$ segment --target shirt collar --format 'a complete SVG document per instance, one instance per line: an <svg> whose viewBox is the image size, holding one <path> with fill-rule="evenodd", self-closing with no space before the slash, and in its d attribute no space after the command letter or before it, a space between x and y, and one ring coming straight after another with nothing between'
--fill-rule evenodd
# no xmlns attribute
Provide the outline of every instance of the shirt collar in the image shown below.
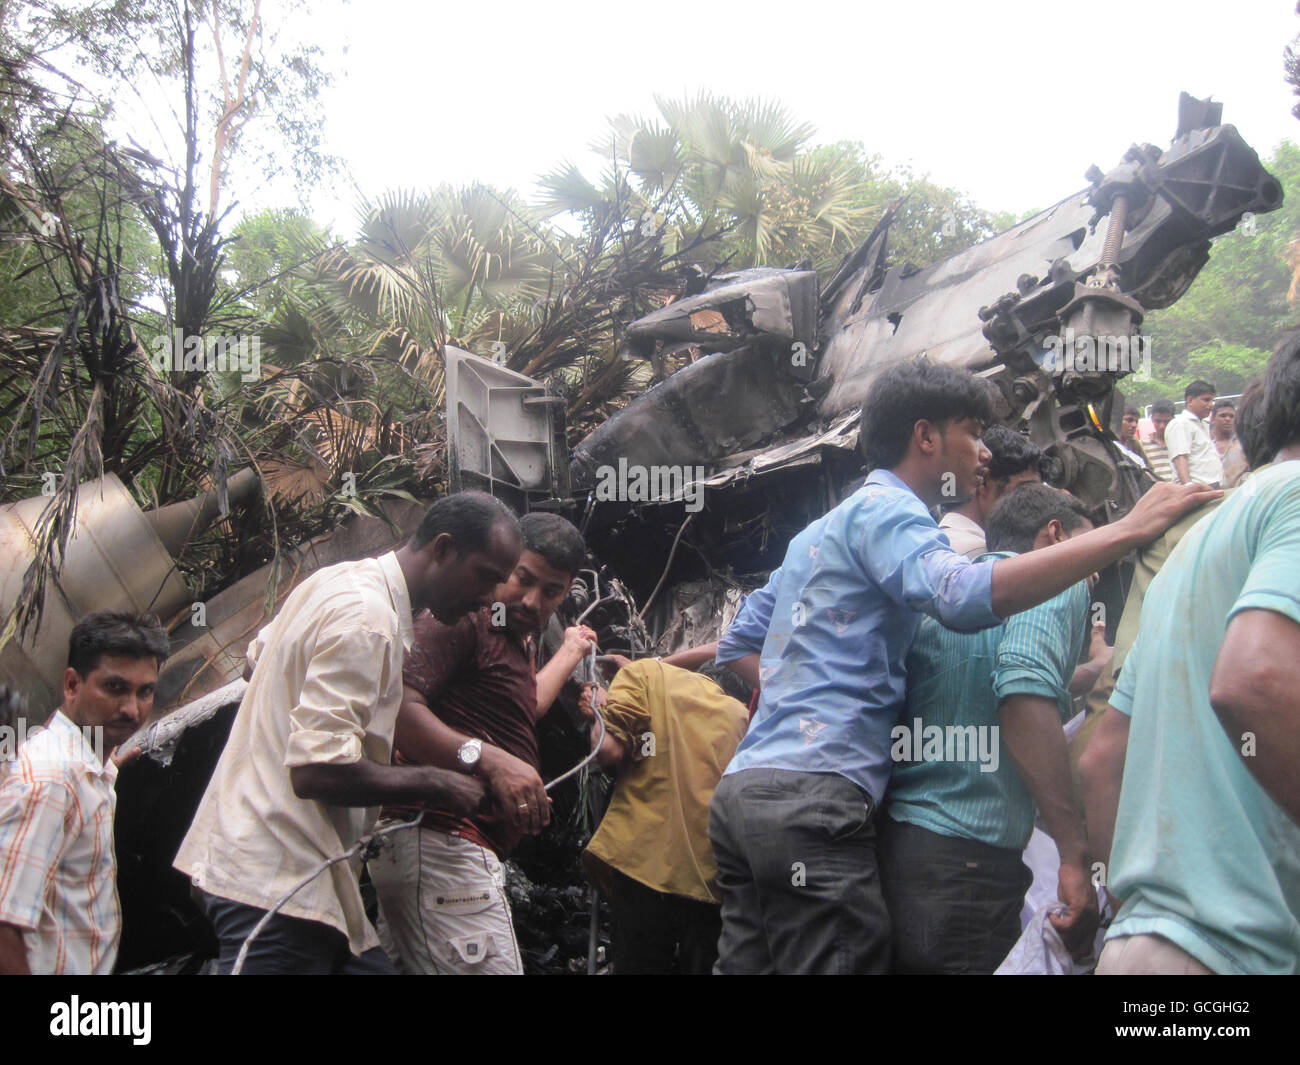
<svg viewBox="0 0 1300 1065"><path fill-rule="evenodd" d="M106 777L111 781L115 780L117 773L117 766L110 758L106 762L101 760L94 746L88 742L82 728L78 726L60 710L56 710L46 723L46 730L60 738L70 756L84 766L89 775Z"/></svg>
<svg viewBox="0 0 1300 1065"><path fill-rule="evenodd" d="M397 614L399 625L399 632L404 651L412 650L414 643L413 619L409 593L404 575L394 552L390 551L377 559L389 590L392 605Z"/></svg>
<svg viewBox="0 0 1300 1065"><path fill-rule="evenodd" d="M912 489L904 481L889 470L877 467L868 475L865 483L871 483L899 488L912 493Z"/></svg>

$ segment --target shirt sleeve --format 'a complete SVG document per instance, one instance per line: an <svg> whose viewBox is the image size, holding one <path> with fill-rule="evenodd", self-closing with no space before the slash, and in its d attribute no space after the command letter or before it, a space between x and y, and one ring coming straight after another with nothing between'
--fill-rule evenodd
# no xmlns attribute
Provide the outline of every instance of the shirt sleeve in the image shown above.
<svg viewBox="0 0 1300 1065"><path fill-rule="evenodd" d="M1170 421L1166 428L1165 435L1165 440L1170 461L1179 456L1190 456L1192 441L1192 428L1184 419L1176 418Z"/></svg>
<svg viewBox="0 0 1300 1065"><path fill-rule="evenodd" d="M1110 698L1110 706L1131 719L1133 714L1134 682L1134 673L1133 664L1141 660L1142 632L1140 627L1125 660L1125 664L1120 670Z"/></svg>
<svg viewBox="0 0 1300 1065"><path fill-rule="evenodd" d="M6 776L0 786L0 920L24 930L36 930L68 835L67 817L76 807L66 785L45 780L29 781L15 772Z"/></svg>
<svg viewBox="0 0 1300 1065"><path fill-rule="evenodd" d="M719 643L715 659L719 665L742 658L750 654L761 653L769 627L782 571L780 567L770 575L767 584L749 595Z"/></svg>
<svg viewBox="0 0 1300 1065"><path fill-rule="evenodd" d="M1002 620L992 610L992 562L974 563L952 550L938 527L918 500L914 506L900 505L879 509L885 513L879 516L869 511L857 542L857 554L869 577L895 602L926 613L954 631L970 632L996 625Z"/></svg>
<svg viewBox="0 0 1300 1065"><path fill-rule="evenodd" d="M1014 615L1008 620L994 660L993 689L999 701L1015 695L1039 696L1069 706L1068 686L1073 674L1079 637L1086 613L1087 593L1076 586L1041 605Z"/></svg>
<svg viewBox="0 0 1300 1065"><path fill-rule="evenodd" d="M651 718L648 706L649 691L646 670L652 666L638 662L619 671L607 693L607 702L602 712L607 731L617 740L632 757L636 757L641 748L643 735L651 728Z"/></svg>
<svg viewBox="0 0 1300 1065"><path fill-rule="evenodd" d="M1272 610L1300 624L1300 489L1300 483L1293 482L1270 507L1265 526L1261 531L1249 573L1242 589L1228 616L1229 621L1242 611L1254 609Z"/></svg>
<svg viewBox="0 0 1300 1065"><path fill-rule="evenodd" d="M353 764L361 760L367 724L379 701L384 662L388 652L388 635L363 628L340 628L322 632L308 667L298 702L290 711L290 728L284 761L287 768L311 764Z"/></svg>

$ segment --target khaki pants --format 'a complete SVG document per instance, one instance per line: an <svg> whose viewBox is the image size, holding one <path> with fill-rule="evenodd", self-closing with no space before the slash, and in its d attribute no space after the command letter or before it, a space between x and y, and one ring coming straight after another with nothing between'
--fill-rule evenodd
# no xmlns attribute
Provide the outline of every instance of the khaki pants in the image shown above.
<svg viewBox="0 0 1300 1065"><path fill-rule="evenodd" d="M1213 971L1170 941L1158 935L1144 934L1108 939L1101 953L1096 971L1096 975L1214 975Z"/></svg>
<svg viewBox="0 0 1300 1065"><path fill-rule="evenodd" d="M493 853L468 840L432 829L420 828L389 834L382 853L369 861L369 874L378 896L381 916L376 929L386 952L405 974L470 974L523 975L523 966L513 927L502 864Z"/></svg>

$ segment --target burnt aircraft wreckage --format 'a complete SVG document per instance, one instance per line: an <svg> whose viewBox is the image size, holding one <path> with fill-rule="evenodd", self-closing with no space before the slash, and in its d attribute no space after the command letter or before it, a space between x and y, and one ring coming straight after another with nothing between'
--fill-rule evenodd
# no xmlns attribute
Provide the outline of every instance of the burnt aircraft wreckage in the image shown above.
<svg viewBox="0 0 1300 1065"><path fill-rule="evenodd" d="M1075 493L1104 522L1127 512L1147 482L1112 444L1124 410L1120 382L1161 354L1139 330L1145 312L1167 307L1184 294L1209 257L1212 238L1233 230L1243 216L1277 209L1283 190L1232 126L1220 124L1222 106L1182 95L1178 128L1169 149L1134 145L1112 171L1089 170L1090 186L989 240L920 270L908 263L887 266L889 215L819 291L811 270L753 269L727 274L628 327L627 355L652 359L689 344L709 353L639 397L597 429L576 448L568 476L594 552L640 595L648 594L679 525L689 520L687 556L673 568L669 581L765 573L779 564L789 538L836 502L862 471L855 449L859 407L875 375L896 362L922 357L975 372L995 385L999 421L1027 433L1051 457L1054 484ZM687 470L697 490L678 492L675 515L602 500L601 479L620 469ZM720 314L727 331L712 331Z"/></svg>
<svg viewBox="0 0 1300 1065"><path fill-rule="evenodd" d="M1176 302L1209 259L1212 238L1229 232L1247 215L1280 207L1283 190L1232 126L1221 124L1221 106L1183 96L1171 147L1133 146L1110 172L1088 171L1090 186L985 242L924 268L888 262L890 211L820 290L813 270L761 268L689 278L679 299L627 327L623 356L657 363L687 348L700 356L614 414L567 455L560 399L540 383L486 359L449 348L446 353L448 468L452 488L484 488L522 511L541 508L564 512L581 527L602 569L585 571L568 611L598 628L603 650L655 654L714 639L735 614L743 592L763 583L793 535L844 497L864 471L855 449L859 407L875 375L896 362L924 357L981 374L995 386L1000 422L1028 433L1052 458L1054 483L1076 494L1104 521L1124 513L1142 492L1146 480L1113 445L1123 408L1120 382L1160 356L1140 330L1144 314ZM170 863L226 738L242 691L242 647L265 619L266 571L244 578L209 602L209 629L173 633L176 652L159 686L172 697L142 734L147 756L124 769L119 783L118 846L125 927L119 968L136 969L173 957L210 955L210 936ZM395 543L391 525L351 522L299 550L298 569L277 600L319 564L380 553ZM543 736L543 777L549 779L581 755L575 733L562 726ZM69 626L62 624L62 647L12 649L29 675L56 678ZM1099 593L1118 608L1123 583L1117 571ZM569 885L536 903L554 908L581 890ZM149 607L130 596L92 609ZM418 519L415 506L391 517L399 527ZM518 919L530 902L511 888ZM186 505L210 520L208 500ZM186 529L202 523L187 510ZM565 947L577 959L583 943Z"/></svg>

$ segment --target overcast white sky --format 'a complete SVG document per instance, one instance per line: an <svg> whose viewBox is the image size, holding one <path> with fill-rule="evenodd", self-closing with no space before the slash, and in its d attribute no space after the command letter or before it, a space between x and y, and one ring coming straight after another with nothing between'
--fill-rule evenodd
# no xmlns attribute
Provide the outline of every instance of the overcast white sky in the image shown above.
<svg viewBox="0 0 1300 1065"><path fill-rule="evenodd" d="M891 164L907 163L939 183L967 191L980 206L1018 212L1052 203L1084 186L1083 171L1093 162L1109 170L1132 141L1166 145L1174 131L1179 90L1224 101L1224 115L1264 157L1283 138L1300 139L1288 86L1282 81L1282 50L1300 29L1292 0L1100 0L1071 4L1034 0L857 2L829 5L806 2L663 0L651 3L492 0L422 3L405 0L324 0L307 34L331 52L339 79L328 95L328 148L344 158L358 187L374 196L389 188L483 181L531 193L535 176L570 158L594 176L600 162L586 152L609 116L623 111L651 113L654 93L678 96L700 90L777 99L817 127L816 141L860 140ZM314 214L348 232L354 195L347 190L314 203ZM234 189L245 211L285 198L284 189Z"/></svg>

